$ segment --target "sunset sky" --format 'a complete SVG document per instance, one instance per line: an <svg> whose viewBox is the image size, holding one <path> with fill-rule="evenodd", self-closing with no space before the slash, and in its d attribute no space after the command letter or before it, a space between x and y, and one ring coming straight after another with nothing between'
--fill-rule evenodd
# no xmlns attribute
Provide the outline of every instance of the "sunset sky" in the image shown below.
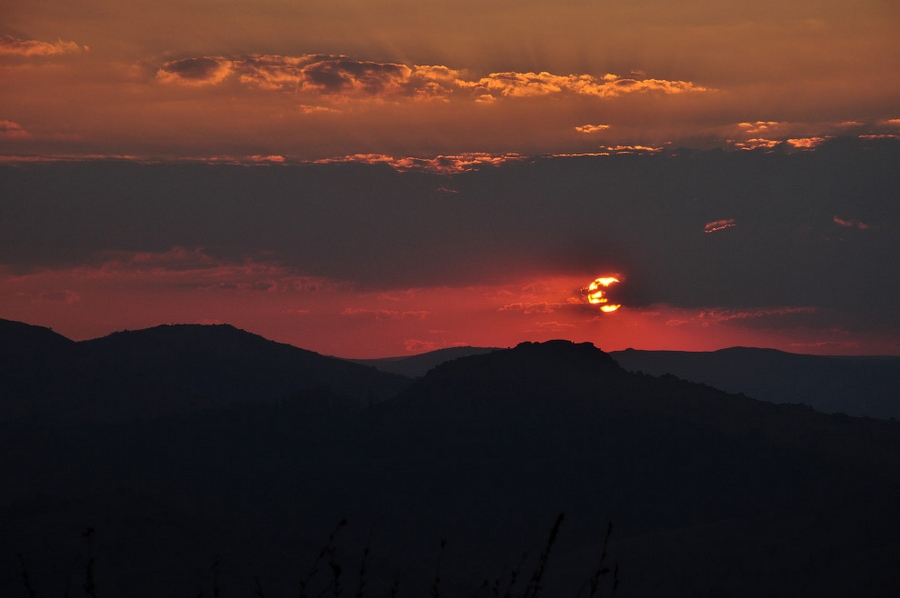
<svg viewBox="0 0 900 598"><path fill-rule="evenodd" d="M462 344L497 346L554 338L590 341L606 351L625 348L707 350L743 344L810 353L900 354L900 276L900 2L758 1L704 0L408 2L261 0L150 2L30 0L0 4L0 317L48 326L76 340L165 323L223 322L315 351L351 358L399 355ZM591 280L615 275L607 292L621 309L605 314L587 300Z"/></svg>

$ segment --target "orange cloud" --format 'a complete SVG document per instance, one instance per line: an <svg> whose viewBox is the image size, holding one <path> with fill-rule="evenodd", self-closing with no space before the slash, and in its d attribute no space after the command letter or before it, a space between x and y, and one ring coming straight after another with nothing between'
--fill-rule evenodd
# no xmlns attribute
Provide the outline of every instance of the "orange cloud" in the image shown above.
<svg viewBox="0 0 900 598"><path fill-rule="evenodd" d="M749 134L757 134L770 131L773 129L785 124L777 121L757 121L753 123L743 122L737 125L745 132Z"/></svg>
<svg viewBox="0 0 900 598"><path fill-rule="evenodd" d="M733 142L733 145L737 148L743 150L772 149L781 143L780 141L761 138L753 138L740 142Z"/></svg>
<svg viewBox="0 0 900 598"><path fill-rule="evenodd" d="M802 149L814 149L829 138L819 136L817 137L793 138L785 140L786 142L795 148Z"/></svg>
<svg viewBox="0 0 900 598"><path fill-rule="evenodd" d="M87 46L80 46L74 42L66 42L58 39L56 43L50 43L37 40L22 40L7 35L0 37L0 56L11 56L28 58L41 57L49 57L90 51Z"/></svg>
<svg viewBox="0 0 900 598"><path fill-rule="evenodd" d="M258 55L237 59L218 57L189 58L167 62L158 70L157 77L161 82L200 85L221 83L230 73L235 73L241 83L266 90L294 92L346 98L389 98L438 99L461 93L478 102L492 101L500 97L522 98L555 94L572 94L609 98L631 93L654 92L669 94L711 91L707 88L687 81L674 81L607 74L600 78L585 74L557 75L546 72L512 72L492 73L476 80L464 79L464 72L441 65L407 65L399 63L355 60L343 55L306 54L300 56ZM591 128L605 125L586 125Z"/></svg>
<svg viewBox="0 0 900 598"><path fill-rule="evenodd" d="M620 145L622 144L614 146L601 146L599 147L609 154L632 154L636 153L653 154L662 151L662 147L638 145Z"/></svg>
<svg viewBox="0 0 900 598"><path fill-rule="evenodd" d="M451 174L470 171L482 166L496 166L507 162L524 160L525 156L513 153L496 155L478 152L453 155L440 155L433 158L402 157L398 158L382 154L360 154L317 160L313 162L319 164L355 162L373 164L384 163L401 172L416 170L447 174ZM457 192L441 188L442 191Z"/></svg>
<svg viewBox="0 0 900 598"><path fill-rule="evenodd" d="M29 133L17 123L7 120L0 120L0 138L9 138L13 139L17 138L20 139L30 137Z"/></svg>
<svg viewBox="0 0 900 598"><path fill-rule="evenodd" d="M857 220L847 219L848 220L842 219L836 215L833 217L833 221L840 226L852 228L857 228L861 230L867 230L871 226L863 222Z"/></svg>
<svg viewBox="0 0 900 598"><path fill-rule="evenodd" d="M611 127L607 124L599 124L595 125L589 124L585 124L587 125L576 126L575 130L580 133L589 134L607 130Z"/></svg>
<svg viewBox="0 0 900 598"><path fill-rule="evenodd" d="M736 225L735 219L725 219L707 223L704 227L704 233L710 233L737 226Z"/></svg>
<svg viewBox="0 0 900 598"><path fill-rule="evenodd" d="M712 91L710 89L685 81L671 81L659 79L640 79L609 74L599 78L584 74L557 75L546 72L535 73L503 72L493 73L476 81L458 81L461 87L472 89L479 98L500 96L505 97L531 97L567 93L609 98L637 92L659 92L669 94Z"/></svg>

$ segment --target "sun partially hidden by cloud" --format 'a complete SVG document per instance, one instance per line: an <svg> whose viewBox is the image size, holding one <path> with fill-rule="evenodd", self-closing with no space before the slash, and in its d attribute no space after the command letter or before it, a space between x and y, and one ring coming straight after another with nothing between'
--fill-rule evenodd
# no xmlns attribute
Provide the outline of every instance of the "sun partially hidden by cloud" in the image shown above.
<svg viewBox="0 0 900 598"><path fill-rule="evenodd" d="M620 283L619 279L613 276L598 277L582 290L582 294L586 296L588 303L599 306L600 310L605 313L611 313L617 311L621 306L621 304L611 303L608 295L610 286Z"/></svg>

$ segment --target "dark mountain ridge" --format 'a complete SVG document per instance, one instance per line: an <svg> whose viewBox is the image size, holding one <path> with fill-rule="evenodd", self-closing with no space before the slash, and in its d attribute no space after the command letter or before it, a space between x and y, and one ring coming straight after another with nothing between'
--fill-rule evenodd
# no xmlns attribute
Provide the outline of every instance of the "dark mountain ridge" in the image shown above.
<svg viewBox="0 0 900 598"><path fill-rule="evenodd" d="M375 367L382 371L399 374L411 378L418 378L423 376L431 369L444 362L461 357L492 352L496 348L462 346L445 348L415 355L374 359L350 359L352 362Z"/></svg>
<svg viewBox="0 0 900 598"><path fill-rule="evenodd" d="M166 577L179 563L198 562L197 551L221 554L228 595L252 595L254 576L261 575L267 595L297 595L297 562L309 563L336 522L345 516L351 523L341 542L354 568L368 537L379 562L371 574L371 594L388 593L395 571L404 571L404 595L425 595L434 579L438 539L448 539L440 595L476 596L481 580L507 575L525 549L539 549L559 511L567 514L545 583L547 596L574 596L596 558L608 520L617 526L609 552L622 566L620 596L896 595L900 521L893 506L900 497L900 423L823 414L803 406L766 403L675 378L627 372L594 346L554 340L460 358L441 364L395 397L362 409L312 411L305 406L312 397L328 403L335 395L324 389L299 393L283 401L251 403L116 425L59 428L11 426L0 438L0 456L12 499L0 499L0 533L7 594L21 588L15 552L68 564L78 559L58 546L60 530L95 524L106 533L96 562L107 563L105 585L135 597L197 593L180 576ZM148 554L135 530L151 535L156 526L166 530L169 550ZM194 330L155 329L141 337L151 346L165 336ZM48 564L44 587L65 587ZM139 569L122 554L142 554L151 561ZM191 531L180 532L171 521L195 521ZM195 534L184 543L191 554L181 554L181 534ZM140 578L152 580L153 590L143 591Z"/></svg>
<svg viewBox="0 0 900 598"><path fill-rule="evenodd" d="M656 351L630 349L608 353L628 371L658 375L671 374L683 379L708 385L732 393L742 393L757 399L779 403L802 403L826 413L845 413L856 417L900 418L900 356L824 356L789 353L773 349L734 347L711 352ZM382 371L399 373L412 378L422 377L432 368L450 359L489 352L496 349L476 347L456 347L405 357L353 361L376 367Z"/></svg>
<svg viewBox="0 0 900 598"><path fill-rule="evenodd" d="M883 418L900 417L900 357L884 357L820 356L788 353L772 349L734 347L711 352L645 351L631 349L611 353L612 357L625 369L654 375L671 374L683 379L706 384L730 392L741 392L757 399L779 403L803 403L823 412Z"/></svg>
<svg viewBox="0 0 900 598"><path fill-rule="evenodd" d="M228 325L165 325L138 331L117 332L102 338L75 343L46 329L4 320L0 322L0 418L64 422L95 421L125 421L140 416L156 416L243 402L271 402L281 400L299 391L322 387L355 400L360 406L390 398L411 383L407 378L268 340Z"/></svg>

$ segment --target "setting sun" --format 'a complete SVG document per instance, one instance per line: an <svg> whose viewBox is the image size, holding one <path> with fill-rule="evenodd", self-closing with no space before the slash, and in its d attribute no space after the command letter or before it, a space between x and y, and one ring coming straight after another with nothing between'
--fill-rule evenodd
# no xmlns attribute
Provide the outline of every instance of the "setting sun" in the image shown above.
<svg viewBox="0 0 900 598"><path fill-rule="evenodd" d="M589 304L600 305L601 312L608 313L612 313L620 308L622 304L613 304L609 303L608 290L610 286L621 281L617 278L609 276L598 278L591 282L582 292L587 298Z"/></svg>

